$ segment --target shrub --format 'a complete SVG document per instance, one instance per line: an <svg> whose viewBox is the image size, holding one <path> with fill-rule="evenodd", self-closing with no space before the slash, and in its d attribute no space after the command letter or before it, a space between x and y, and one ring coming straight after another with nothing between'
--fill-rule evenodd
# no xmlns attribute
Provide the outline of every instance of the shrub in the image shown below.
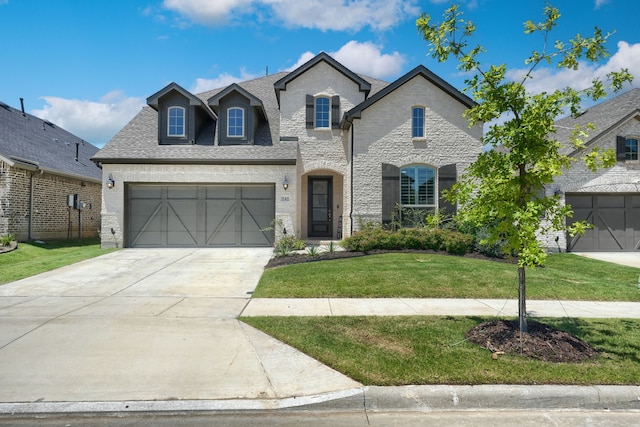
<svg viewBox="0 0 640 427"><path fill-rule="evenodd" d="M372 250L395 250L408 249L425 250L446 251L453 254L463 254L473 251L473 236L452 230L444 229L414 228L402 228L395 232L378 227L379 228L369 228L356 232L351 236L344 239L341 245L348 251L355 251L368 252Z"/></svg>
<svg viewBox="0 0 640 427"><path fill-rule="evenodd" d="M9 235L4 235L0 237L0 245L5 246L10 246L12 241L16 240L15 239L15 236L12 234L7 234Z"/></svg>
<svg viewBox="0 0 640 427"><path fill-rule="evenodd" d="M458 255L463 255L473 251L474 239L472 235L462 233L455 231L450 231L445 235L443 240L444 248L448 253Z"/></svg>
<svg viewBox="0 0 640 427"><path fill-rule="evenodd" d="M277 257L290 255L292 251L296 250L300 250L304 249L306 245L304 240L299 239L295 236L291 235L292 236L283 236L276 244L274 248L274 255Z"/></svg>

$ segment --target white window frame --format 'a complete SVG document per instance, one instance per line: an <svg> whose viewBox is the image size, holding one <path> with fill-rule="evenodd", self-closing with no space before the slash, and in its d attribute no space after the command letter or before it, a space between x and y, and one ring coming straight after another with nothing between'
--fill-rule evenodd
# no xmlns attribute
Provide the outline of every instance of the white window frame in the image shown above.
<svg viewBox="0 0 640 427"><path fill-rule="evenodd" d="M438 192L438 172L436 167L424 164L410 164L400 168L400 203L402 207L421 208L437 208ZM433 186L431 195L432 199L432 203L416 203L414 204L408 203L404 203L404 196L406 192L403 192L403 177L408 175L403 173L404 170L422 168L432 172L433 182ZM419 190L415 188L415 184L414 184L411 192L416 199L417 202L419 202L420 198ZM429 194L428 191L426 195L427 202L429 201Z"/></svg>
<svg viewBox="0 0 640 427"><path fill-rule="evenodd" d="M421 105L415 105L411 107L411 136L413 140L426 140L425 116L426 118L426 107ZM416 128L414 120L416 119L414 115L416 110L422 111L422 124L421 129L423 134L419 136L415 136L415 132Z"/></svg>
<svg viewBox="0 0 640 427"><path fill-rule="evenodd" d="M630 162L638 162L640 159L640 155L638 151L640 147L640 138L635 136L629 136L625 138L625 161ZM632 159L628 157L631 153L627 151L627 142L630 140L635 140L636 142L636 158Z"/></svg>
<svg viewBox="0 0 640 427"><path fill-rule="evenodd" d="M173 137L178 138L186 136L186 109L181 106L169 106L167 109L167 137ZM182 133L178 134L172 132L172 127L176 127L179 125L172 125L172 111L181 111L181 121Z"/></svg>
<svg viewBox="0 0 640 427"><path fill-rule="evenodd" d="M229 107L227 110L227 125L226 132L228 138L245 138L246 130L246 112L244 108L235 106L236 107ZM242 112L242 119L241 128L242 132L241 135L231 135L230 132L231 125L230 120L231 122L231 116L230 114L232 110L238 110ZM234 127L238 127L235 124Z"/></svg>
<svg viewBox="0 0 640 427"><path fill-rule="evenodd" d="M314 96L314 125L315 129L320 130L331 130L331 97L328 95L322 94ZM318 100L325 99L327 102L327 126L318 126Z"/></svg>

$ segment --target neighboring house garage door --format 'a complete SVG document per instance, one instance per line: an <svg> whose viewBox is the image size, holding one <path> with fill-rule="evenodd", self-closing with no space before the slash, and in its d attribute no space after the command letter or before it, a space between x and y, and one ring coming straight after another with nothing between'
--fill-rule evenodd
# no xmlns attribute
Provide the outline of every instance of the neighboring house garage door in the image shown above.
<svg viewBox="0 0 640 427"><path fill-rule="evenodd" d="M583 236L569 237L569 245L568 250L576 252L585 251L635 251L640 250L640 194L566 194L566 202L571 205L574 211L574 217L568 219L569 223L584 220L593 225L593 228L587 230Z"/></svg>
<svg viewBox="0 0 640 427"><path fill-rule="evenodd" d="M274 185L137 185L130 184L127 193L127 247L196 247L219 246L271 246L274 239L274 231L265 229L270 228L275 215Z"/></svg>

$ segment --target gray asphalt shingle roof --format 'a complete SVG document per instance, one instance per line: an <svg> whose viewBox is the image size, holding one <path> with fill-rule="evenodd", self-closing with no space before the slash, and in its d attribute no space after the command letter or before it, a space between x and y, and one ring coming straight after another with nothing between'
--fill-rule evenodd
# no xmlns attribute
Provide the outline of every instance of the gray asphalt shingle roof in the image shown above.
<svg viewBox="0 0 640 427"><path fill-rule="evenodd" d="M280 72L263 77L238 83L240 87L262 101L267 118L267 123L262 124L256 131L255 145L220 146L204 143L192 145L158 145L158 113L151 107L145 107L94 156L94 160L106 163L185 163L189 162L204 163L236 163L240 164L263 163L279 163L288 164L295 163L297 156L297 143L280 141L280 113L274 83L286 76L288 72ZM364 76L359 76L371 84L370 96L387 86L388 82ZM194 95L206 104L208 100L228 88L224 87ZM213 125L197 136L201 141L213 139Z"/></svg>
<svg viewBox="0 0 640 427"><path fill-rule="evenodd" d="M588 145L600 137L600 136L627 119L632 115L640 113L640 88L636 88L593 106L584 111L582 114L575 118L570 116L556 121L556 130L555 139L562 143L568 143L575 125L585 126L588 122L595 125L596 129L589 132L589 137L586 143ZM566 148L564 153L568 154L572 152L573 148Z"/></svg>
<svg viewBox="0 0 640 427"><path fill-rule="evenodd" d="M52 123L23 112L0 102L0 155L12 162L35 166L47 172L62 174L86 179L101 180L102 171L90 158L98 152L98 148ZM78 148L78 158L76 162L76 143Z"/></svg>

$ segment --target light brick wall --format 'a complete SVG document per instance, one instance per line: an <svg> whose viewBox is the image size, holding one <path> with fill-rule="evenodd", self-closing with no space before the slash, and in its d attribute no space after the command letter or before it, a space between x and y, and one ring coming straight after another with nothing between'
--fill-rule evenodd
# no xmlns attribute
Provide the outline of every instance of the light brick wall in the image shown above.
<svg viewBox="0 0 640 427"><path fill-rule="evenodd" d="M276 218L282 220L284 227L288 230L299 230L299 225L295 214L297 201L298 186L295 165L159 165L135 164L103 164L103 177L108 177L111 172L115 183L114 188L109 189L105 187L102 194L102 247L123 247L125 225L124 220L125 205L126 201L125 184L146 183L176 184L183 183L215 184L220 183L236 184L269 183L275 184L275 205ZM288 190L284 191L282 184L286 175L289 185Z"/></svg>
<svg viewBox="0 0 640 427"><path fill-rule="evenodd" d="M298 155L297 174L304 180L297 193L298 205L298 222L301 226L297 230L303 238L307 238L307 180L309 175L333 176L333 235L337 237L339 217L343 216L342 230L348 229L347 219L343 215L346 206L350 205L350 192L348 176L350 172L349 163L349 134L339 129L328 129L324 130L306 129L306 95L339 95L341 108L340 116L364 100L364 93L360 91L358 85L331 66L324 62L320 62L288 84L286 90L280 93L281 116L280 121L281 136L298 136Z"/></svg>
<svg viewBox="0 0 640 427"><path fill-rule="evenodd" d="M640 193L640 162L636 161L618 162L611 168L599 170L595 172L590 171L580 159L555 180L553 184L547 187L547 195L551 194L556 190L560 192L562 204L564 204L566 193ZM640 137L640 121L634 118L611 130L601 137L588 150L592 147L597 147L601 149L611 149L616 150L616 135ZM540 237L541 243L550 251L555 252L559 250L565 251L567 247L567 235L563 232L554 232Z"/></svg>
<svg viewBox="0 0 640 427"><path fill-rule="evenodd" d="M426 164L437 168L456 162L458 177L475 160L482 149L480 140L482 135L481 125L469 129L468 122L461 116L467 108L420 76L417 76L362 112L362 119L354 120L353 129L355 134L354 173L354 198L352 218L354 230L357 230L361 221L373 221L380 222L382 218L382 181L381 174L382 162L400 167L412 164ZM417 141L412 140L412 107L417 105L425 106L425 140Z"/></svg>
<svg viewBox="0 0 640 427"><path fill-rule="evenodd" d="M75 238L79 238L79 211L67 207L67 194L78 194L88 207L82 212L82 237L96 237L100 226L101 197L100 199L101 184L47 173L42 174L13 167L6 167L0 175L0 234L14 234L20 242L29 239L29 222L31 218L31 238L40 240ZM31 204L30 199L32 178L33 180L33 214L30 215Z"/></svg>

